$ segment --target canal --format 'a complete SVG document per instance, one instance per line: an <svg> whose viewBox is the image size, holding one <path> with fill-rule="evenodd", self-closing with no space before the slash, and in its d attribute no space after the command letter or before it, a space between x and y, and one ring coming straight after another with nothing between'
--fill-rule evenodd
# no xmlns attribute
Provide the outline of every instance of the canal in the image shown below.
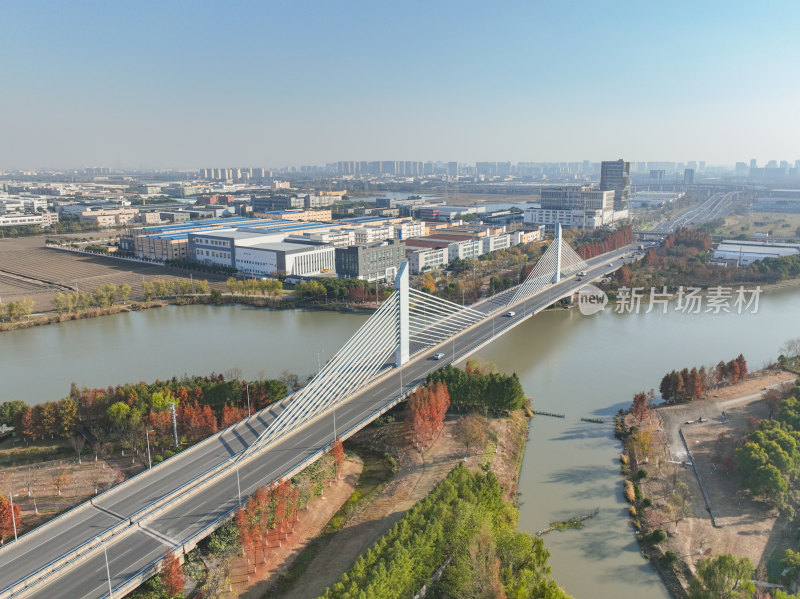
<svg viewBox="0 0 800 599"><path fill-rule="evenodd" d="M620 315L610 310L586 317L575 310L552 310L542 313L480 351L478 359L494 362L502 372L517 372L537 409L566 414L566 419L534 418L520 478L521 528L534 532L554 521L598 508L600 513L580 530L553 532L545 537L555 578L573 597L608 599L625 596L647 599L667 598L665 589L647 562L641 558L627 516L627 506L622 498L618 459L620 448L610 424L617 409L628 407L635 392L657 387L665 371L728 360L743 352L752 371L776 357L781 343L800 334L800 290L788 289L763 293L757 314L683 314L679 312ZM157 309L3 333L0 337L3 390L0 401L19 399L34 403L67 396L71 382L92 387L190 374L205 374L239 368L245 378L278 377L284 369L305 377L315 372L349 337L367 316L311 311L272 311L239 306L188 306ZM601 418L609 424L583 423L581 417Z"/></svg>

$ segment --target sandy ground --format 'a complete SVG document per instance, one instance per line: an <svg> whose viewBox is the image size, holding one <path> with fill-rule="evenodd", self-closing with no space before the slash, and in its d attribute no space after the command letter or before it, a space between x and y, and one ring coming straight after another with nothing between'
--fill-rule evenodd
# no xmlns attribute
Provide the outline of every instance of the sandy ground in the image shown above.
<svg viewBox="0 0 800 599"><path fill-rule="evenodd" d="M674 551L691 565L700 559L700 550L706 556L729 552L739 556L746 556L763 571L774 548L780 545L786 531L776 518L777 514L762 502L754 500L742 488L735 472L729 472L719 465L727 457L732 457L736 441L752 431L752 418L760 419L768 416L767 408L761 398L764 388L793 381L797 376L783 372L755 376L742 383L713 392L709 399L655 410L655 431L656 463L644 466L651 475L643 483L644 495L653 499L656 509L649 510L647 516L650 526L664 528L671 536L661 549ZM693 516L679 522L676 529L674 522L659 506L663 506L665 498L664 487L673 470L688 485ZM692 453L692 457L708 493L718 527L713 525L696 475L691 467L683 464L688 458L679 434L682 429ZM697 421L702 415L704 422Z"/></svg>
<svg viewBox="0 0 800 599"><path fill-rule="evenodd" d="M3 302L15 301L27 297L33 298L35 311L46 311L52 309L52 300L59 291L79 290L83 292L91 292L101 284L110 283L118 285L125 283L131 286L131 300L143 297L142 282L158 279L188 278L190 273L186 271L87 254L80 254L44 247L45 236L0 240L0 296ZM207 279L211 287L226 291L225 278L207 273L192 273L199 279Z"/></svg>
<svg viewBox="0 0 800 599"><path fill-rule="evenodd" d="M339 479L326 489L323 496L315 498L302 513L292 533L280 542L280 547L274 539L270 539L270 548L266 551L265 562L256 564L254 569L241 555L232 561L230 578L233 592L226 596L253 599L261 598L278 575L283 574L310 542L320 534L330 519L352 494L364 464L358 457L352 457L342 466Z"/></svg>

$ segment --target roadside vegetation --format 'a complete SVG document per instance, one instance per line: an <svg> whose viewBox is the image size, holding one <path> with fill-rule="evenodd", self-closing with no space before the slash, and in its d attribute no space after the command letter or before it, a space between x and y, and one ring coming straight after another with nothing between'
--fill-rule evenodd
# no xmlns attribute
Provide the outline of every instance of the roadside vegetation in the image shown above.
<svg viewBox="0 0 800 599"><path fill-rule="evenodd" d="M712 240L710 234L694 229L680 228L667 237L661 247L648 249L643 259L625 265L618 269L605 288L613 293L620 287L666 288L672 292L681 286L706 288L717 285L728 285L748 283L772 283L800 276L800 256L789 256L782 258L768 258L760 260L745 268L726 267L709 263L712 257L711 248Z"/></svg>
<svg viewBox="0 0 800 599"><path fill-rule="evenodd" d="M387 599L413 596L425 586L430 586L430 597L531 597L552 599L568 597L551 578L547 561L549 554L540 539L528 533L515 531L519 512L503 501L501 488L494 473L473 472L460 464L422 501L418 504L368 551L353 564L352 568L321 596L325 599L346 598Z"/></svg>
<svg viewBox="0 0 800 599"><path fill-rule="evenodd" d="M658 569L674 596L695 599L740 598L781 599L796 598L786 589L795 589L800 579L800 550L794 536L787 537L785 531L794 529L799 521L800 489L796 484L800 477L800 378L792 384L762 387L749 383L751 389L761 389L760 413L767 416L760 419L745 412L747 425L738 427L739 434L722 429L708 453L701 450L699 439L709 439L710 431L701 436L701 429L687 427L683 438L693 449L688 470L663 458L661 445L664 441L662 423L667 416L652 408L655 392L635 394L630 410L617 414L616 433L623 443L624 451L620 458L623 475L623 496L630 503L629 512L644 553ZM710 556L702 544L711 542L702 531L706 515L694 511L695 497L683 477L693 477L698 459L703 460L703 477L722 478L713 489L726 488L728 478L739 490L733 506L752 505L741 517L752 526L753 509L761 509L774 520L758 569L749 558L725 552ZM661 382L662 397L670 403L679 404L706 397L709 392L750 379L745 359L742 355L726 363L722 361L713 367L670 372ZM694 521L679 534L701 535L678 544L698 547L691 555L679 555L670 549L669 538L678 535L678 525L690 517ZM712 494L711 499L718 523L721 512L727 526L736 526L737 510L725 507L724 498ZM800 342L793 340L784 345L781 363L790 363L794 359L785 356L800 352ZM784 586L770 589L755 586L754 579ZM693 568L684 560L701 556ZM698 471L697 477L707 501L709 491L704 488ZM724 409L721 418L713 420L727 422ZM704 458L694 455L699 450ZM686 424L698 427L690 420Z"/></svg>

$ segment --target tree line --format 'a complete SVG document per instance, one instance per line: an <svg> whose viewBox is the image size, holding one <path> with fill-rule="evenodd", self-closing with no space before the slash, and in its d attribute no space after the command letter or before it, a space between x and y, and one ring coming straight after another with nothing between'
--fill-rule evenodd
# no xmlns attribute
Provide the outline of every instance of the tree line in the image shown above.
<svg viewBox="0 0 800 599"><path fill-rule="evenodd" d="M748 375L747 360L742 354L728 362L721 361L715 366L711 368L702 367L684 368L679 371L674 370L664 376L659 386L659 390L663 399L668 403L680 403L699 399L705 396L710 389L738 383Z"/></svg>
<svg viewBox="0 0 800 599"><path fill-rule="evenodd" d="M271 297L279 296L284 284L279 280L275 279L238 279L234 277L229 277L226 282L227 287L230 293L234 295L265 295Z"/></svg>
<svg viewBox="0 0 800 599"><path fill-rule="evenodd" d="M323 593L322 599L387 599L412 597L425 585L429 585L434 572L443 565L442 577L428 591L432 596L455 597L504 597L548 599L566 599L566 595L550 577L547 562L549 555L541 540L533 535L515 530L518 517L518 510L503 502L501 488L494 473L472 472L463 465L458 465L451 473L351 566L339 579Z"/></svg>
<svg viewBox="0 0 800 599"><path fill-rule="evenodd" d="M0 303L0 322L4 321L8 321L12 322L28 316L33 312L34 302L31 298L26 297L19 300L5 303L6 304Z"/></svg>
<svg viewBox="0 0 800 599"><path fill-rule="evenodd" d="M495 413L504 413L522 408L525 404L526 400L522 386L516 374L506 375L487 371L487 368L479 366L475 360L469 360L464 371L449 365L442 369L430 373L427 378L427 385L441 383L445 385L451 399L451 405L459 411L486 410Z"/></svg>
<svg viewBox="0 0 800 599"><path fill-rule="evenodd" d="M179 437L186 443L198 441L248 416L248 394L252 413L286 396L289 388L283 380L244 381L236 379L227 380L221 373L204 377L197 376L150 383L125 384L105 389L90 389L72 384L69 396L58 401L52 401L30 406L19 400L0 404L0 423L13 424L18 434L27 441L49 438L69 439L83 430L89 430L94 437L108 441L117 441L133 449L141 448L145 443L145 428L156 431L150 440L157 445L170 446L172 439L170 404L175 404Z"/></svg>
<svg viewBox="0 0 800 599"><path fill-rule="evenodd" d="M577 248L577 252L582 259L589 259L597 256L623 247L633 242L633 228L629 225L624 225L614 230L602 229L583 235L574 241L578 243Z"/></svg>
<svg viewBox="0 0 800 599"><path fill-rule="evenodd" d="M182 279L156 280L142 282L143 293L147 302L155 298L159 298L174 297L184 295L205 294L209 294L209 285L207 280L196 280L181 278Z"/></svg>
<svg viewBox="0 0 800 599"><path fill-rule="evenodd" d="M56 311L61 312L73 312L94 307L109 307L117 303L123 303L129 299L131 289L128 284L117 285L108 283L99 285L92 293L81 293L77 292L66 294L59 292L53 300L53 306Z"/></svg>

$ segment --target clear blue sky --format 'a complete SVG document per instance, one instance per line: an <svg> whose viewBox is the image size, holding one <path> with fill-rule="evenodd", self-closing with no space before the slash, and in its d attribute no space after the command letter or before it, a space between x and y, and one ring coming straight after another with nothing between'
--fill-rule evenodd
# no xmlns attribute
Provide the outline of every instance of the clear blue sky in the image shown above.
<svg viewBox="0 0 800 599"><path fill-rule="evenodd" d="M800 2L645 1L387 2L277 0L254 2L101 1L55 2L0 0L0 168L103 166L141 167L268 166L315 164L345 159L486 160L705 160L713 164L800 158Z"/></svg>

